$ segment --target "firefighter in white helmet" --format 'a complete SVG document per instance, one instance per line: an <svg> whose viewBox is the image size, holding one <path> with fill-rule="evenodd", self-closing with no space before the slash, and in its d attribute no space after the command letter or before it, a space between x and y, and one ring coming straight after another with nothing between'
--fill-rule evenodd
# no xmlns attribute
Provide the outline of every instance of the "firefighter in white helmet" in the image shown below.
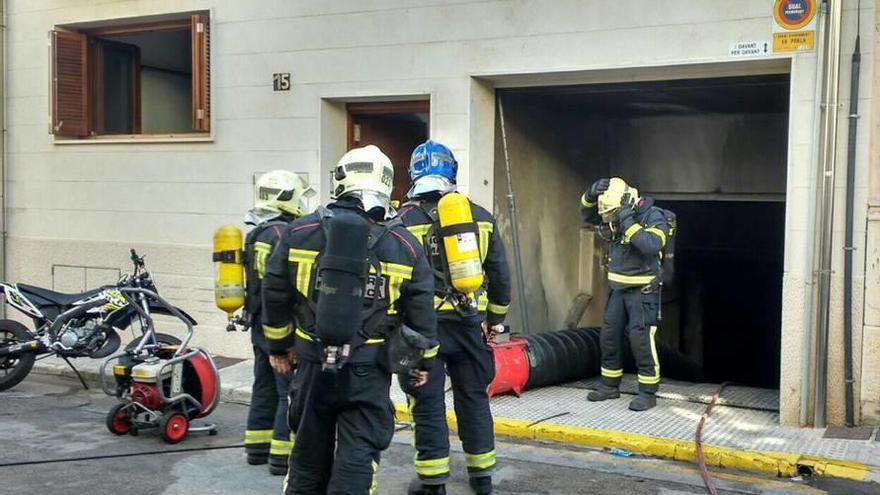
<svg viewBox="0 0 880 495"><path fill-rule="evenodd" d="M381 452L389 446L394 430L393 408L389 396L391 371L411 375L415 386L427 380L427 374L418 370L436 355L436 319L433 309L433 274L417 241L398 221L383 222L389 211L394 169L388 157L373 145L346 152L333 171L331 195L335 202L290 224L268 262L263 285L263 324L272 354L271 361L285 367L287 353L294 347L298 359L289 418L296 435L286 494L361 494L376 493L376 478ZM393 358L399 333L415 345L417 357ZM405 369L392 368L393 363L405 363Z"/></svg>
<svg viewBox="0 0 880 495"><path fill-rule="evenodd" d="M304 213L303 197L309 192L308 186L300 176L288 170L275 170L261 175L256 182L254 189L254 207L246 214L245 223L253 227L246 237L244 248L246 279L245 311L250 329L254 355L254 380L245 436L245 447L248 463L255 465L268 463L269 472L275 475L284 475L287 471L289 454L292 446L291 434L287 424L287 409L290 372L274 373L269 363L269 351L260 321L261 307L261 281L265 271L266 261L273 247L279 240L286 225Z"/></svg>

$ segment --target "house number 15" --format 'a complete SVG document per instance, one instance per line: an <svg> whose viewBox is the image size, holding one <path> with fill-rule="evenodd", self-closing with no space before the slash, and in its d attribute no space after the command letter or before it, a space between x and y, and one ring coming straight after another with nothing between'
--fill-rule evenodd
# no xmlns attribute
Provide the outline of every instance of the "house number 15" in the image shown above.
<svg viewBox="0 0 880 495"><path fill-rule="evenodd" d="M273 76L273 87L274 91L289 91L291 86L290 81L290 73L274 73Z"/></svg>

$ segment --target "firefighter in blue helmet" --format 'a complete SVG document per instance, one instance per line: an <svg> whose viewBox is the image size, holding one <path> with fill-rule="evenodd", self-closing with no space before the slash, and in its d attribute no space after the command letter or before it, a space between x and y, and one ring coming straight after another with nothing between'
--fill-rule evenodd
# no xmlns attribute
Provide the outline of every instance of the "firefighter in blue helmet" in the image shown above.
<svg viewBox="0 0 880 495"><path fill-rule="evenodd" d="M417 238L427 253L435 278L434 306L437 313L440 346L439 363L430 370L427 384L419 390L402 381L401 386L407 394L414 422L416 455L415 468L418 478L410 485L409 494L445 494L445 483L449 476L449 442L444 395L444 385L447 372L451 380L459 433L462 443L471 486L478 495L492 493L491 474L496 463L492 417L486 389L494 377L494 359L487 342L493 328L504 321L510 301L510 279L505 250L492 215L480 206L471 203L472 216L478 227L478 240L486 283L476 295L476 308L468 304L465 297L452 287L442 241L438 235L439 228L437 206L441 196L456 190L457 163L450 149L438 142L428 141L414 149L409 170L412 183L407 202L401 207L398 218Z"/></svg>
<svg viewBox="0 0 880 495"><path fill-rule="evenodd" d="M254 353L254 379L245 435L245 449L247 461L251 465L268 464L269 472L274 475L284 475L288 468L288 457L293 444L287 422L288 391L291 374L289 369L281 373L274 373L269 363L269 351L260 321L261 305L261 285L267 259L273 247L277 244L286 225L304 213L302 199L309 191L308 185L295 173L285 170L274 170L260 176L256 182L254 194L254 207L247 214L245 222L253 227L246 237L245 246L246 280L246 312L248 316Z"/></svg>
<svg viewBox="0 0 880 495"><path fill-rule="evenodd" d="M635 358L638 371L639 395L630 402L629 408L634 411L649 410L657 404L655 396L660 382L660 367L656 351L655 336L658 328L660 312L660 286L663 249L670 235L669 224L663 210L655 206L652 198L640 198L637 189L628 185L621 178L601 178L588 187L581 199L581 211L584 221L598 225L609 244L608 278L610 291L601 332L601 383L598 389L589 393L588 401L602 401L620 397L619 388L623 373L622 348L626 336Z"/></svg>
<svg viewBox="0 0 880 495"><path fill-rule="evenodd" d="M263 327L269 345L273 367L286 367L289 353L295 351L297 362L289 419L296 435L285 493L310 495L325 494L366 495L376 493L376 478L381 452L389 446L394 430L393 408L389 395L392 371L410 377L409 385L418 388L427 380L426 368L436 355L436 316L432 310L433 282L431 270L418 242L399 222L386 222L393 182L393 168L389 158L373 145L351 150L342 157L332 173L332 203L288 225L267 263L263 286Z"/></svg>

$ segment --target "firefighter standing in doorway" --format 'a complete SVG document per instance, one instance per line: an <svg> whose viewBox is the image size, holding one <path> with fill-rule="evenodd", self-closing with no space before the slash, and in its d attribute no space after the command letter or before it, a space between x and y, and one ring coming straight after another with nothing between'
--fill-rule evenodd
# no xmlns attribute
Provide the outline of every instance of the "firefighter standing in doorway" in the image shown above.
<svg viewBox="0 0 880 495"><path fill-rule="evenodd" d="M409 170L413 185L407 196L410 200L400 209L399 218L418 239L427 253L435 276L434 306L437 312L441 363L430 370L427 385L417 390L402 382L401 386L407 393L414 424L416 454L415 469L418 477L410 486L410 495L445 494L445 481L449 478L449 441L444 392L446 373L451 378L455 410L471 486L479 495L492 493L491 473L496 463L492 417L486 389L495 375L493 355L487 344L493 330L504 321L510 301L509 270L504 249L493 216L480 206L470 203L481 259L487 283L470 299L452 287L438 214L438 203L443 196L456 190L457 163L450 149L438 142L428 141L414 149Z"/></svg>
<svg viewBox="0 0 880 495"><path fill-rule="evenodd" d="M263 283L263 325L276 371L289 367L288 355L295 346L297 365L289 420L296 434L289 475L284 488L286 494L375 494L380 453L389 446L394 430L393 408L389 395L392 371L402 373L388 364L408 363L404 372L414 387L423 386L428 374L418 368L429 365L436 353L436 318L432 306L434 290L431 270L417 240L396 221L384 222L389 210L394 169L388 157L373 145L346 152L333 171L332 196L336 201L290 224L269 259ZM415 348L406 348L405 360L397 354L403 342Z"/></svg>
<svg viewBox="0 0 880 495"><path fill-rule="evenodd" d="M662 209L655 207L652 198L640 198L636 189L617 177L600 179L589 186L581 199L581 212L585 221L599 226L600 231L609 243L608 274L610 289L601 332L601 383L598 389L589 393L588 401L601 401L620 398L619 388L623 372L622 360L624 337L627 337L638 368L638 395L628 404L632 411L645 411L656 406L655 394L659 387L660 371L655 342L655 335L659 324L662 252L669 235L669 225Z"/></svg>
<svg viewBox="0 0 880 495"><path fill-rule="evenodd" d="M288 457L293 444L287 422L287 408L290 373L275 373L269 363L269 349L260 323L261 303L261 281L265 272L266 261L273 247L279 240L286 225L303 214L302 198L309 188L300 176L287 170L274 170L260 176L255 185L254 206L246 215L245 223L253 227L246 237L245 244L246 290L245 305L254 353L254 380L245 436L245 448L248 463L254 465L268 464L269 473L280 476L287 472Z"/></svg>

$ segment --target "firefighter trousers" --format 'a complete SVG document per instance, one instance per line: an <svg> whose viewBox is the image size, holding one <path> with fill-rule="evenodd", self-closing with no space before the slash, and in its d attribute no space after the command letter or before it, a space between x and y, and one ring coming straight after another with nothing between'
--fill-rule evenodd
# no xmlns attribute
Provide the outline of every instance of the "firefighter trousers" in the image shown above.
<svg viewBox="0 0 880 495"><path fill-rule="evenodd" d="M376 364L348 364L336 373L322 371L320 363L302 361L298 365L293 387L293 400L290 410L290 423L294 428L296 436L288 477L285 481L284 493L288 495L364 495L376 493L376 478L381 452L389 446L394 432L394 414L389 395L391 375Z"/></svg>
<svg viewBox="0 0 880 495"><path fill-rule="evenodd" d="M658 328L660 305L660 293L656 289L647 287L635 287L624 289L611 289L609 295L600 336L601 348L601 368L602 382L607 386L618 388L623 374L624 345L629 345L635 360L638 376L639 392L656 393L660 382L660 370L655 341L655 336Z"/></svg>
<svg viewBox="0 0 880 495"><path fill-rule="evenodd" d="M245 453L256 455L288 456L292 447L292 439L287 421L288 397L291 377L275 373L270 365L264 339L261 334L252 335L254 354L254 381L252 387L252 398L249 410L245 435Z"/></svg>
<svg viewBox="0 0 880 495"><path fill-rule="evenodd" d="M444 388L447 372L451 380L455 411L469 476L473 478L491 475L496 462L495 453L493 423L487 391L495 372L493 355L483 338L479 321L473 322L449 321L439 320L438 325L438 334L440 345L438 360L430 370L427 384L417 389L412 388L406 379L400 377L400 385L407 394L410 412L414 423L415 446L417 451L414 463L416 473L424 484L443 484L449 477L449 434L446 418L445 392Z"/></svg>

